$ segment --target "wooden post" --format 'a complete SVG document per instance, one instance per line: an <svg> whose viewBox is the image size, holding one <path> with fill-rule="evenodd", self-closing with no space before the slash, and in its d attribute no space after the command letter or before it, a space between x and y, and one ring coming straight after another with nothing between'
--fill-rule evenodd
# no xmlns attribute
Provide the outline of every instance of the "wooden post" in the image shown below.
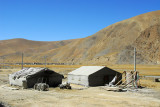
<svg viewBox="0 0 160 107"><path fill-rule="evenodd" d="M133 72L132 71L130 72L126 72L126 84L130 85L129 84L131 85L133 81Z"/></svg>

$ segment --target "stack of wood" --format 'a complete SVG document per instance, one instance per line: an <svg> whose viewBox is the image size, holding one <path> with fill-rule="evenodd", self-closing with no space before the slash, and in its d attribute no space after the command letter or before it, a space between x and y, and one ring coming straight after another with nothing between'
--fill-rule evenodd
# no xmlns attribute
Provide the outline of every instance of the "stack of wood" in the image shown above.
<svg viewBox="0 0 160 107"><path fill-rule="evenodd" d="M118 85L120 82L123 88L124 88L128 87L127 88L131 87L138 88L140 84L139 83L139 72L137 71L125 71L121 74L125 76L121 76L124 77L114 86L118 86ZM123 79L123 83L122 81Z"/></svg>

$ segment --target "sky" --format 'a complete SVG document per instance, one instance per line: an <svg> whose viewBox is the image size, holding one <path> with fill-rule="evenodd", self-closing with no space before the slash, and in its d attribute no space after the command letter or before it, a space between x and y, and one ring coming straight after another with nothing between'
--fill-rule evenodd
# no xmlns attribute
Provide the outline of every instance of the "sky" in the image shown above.
<svg viewBox="0 0 160 107"><path fill-rule="evenodd" d="M22 38L31 40L42 41L55 41L72 39L83 38L89 36L110 25L123 20L145 13L153 11L160 10L160 0L0 0L0 40L12 39L17 38Z"/></svg>

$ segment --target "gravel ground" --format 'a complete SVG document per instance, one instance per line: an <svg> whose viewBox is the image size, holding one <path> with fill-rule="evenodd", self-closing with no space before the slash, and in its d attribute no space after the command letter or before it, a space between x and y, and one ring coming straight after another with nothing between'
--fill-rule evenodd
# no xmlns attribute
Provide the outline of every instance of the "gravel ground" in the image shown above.
<svg viewBox="0 0 160 107"><path fill-rule="evenodd" d="M13 87L9 86L8 81L8 74L12 72L10 71L8 72L0 72L0 102L2 102L7 105L5 106L22 107L54 107L52 106L61 107L86 107L84 106L93 107L104 107L108 106L117 107L117 106L122 107L129 107L127 106L134 107L140 106L151 107L160 107L160 91L158 90L148 89L146 88L135 91L129 92L131 91L123 92L117 92L107 91L99 87L92 87L81 90L75 90L77 89L69 90L62 90L58 88L50 88L49 91L38 91L31 89L24 89L24 90L18 87ZM76 85L73 86L76 87Z"/></svg>

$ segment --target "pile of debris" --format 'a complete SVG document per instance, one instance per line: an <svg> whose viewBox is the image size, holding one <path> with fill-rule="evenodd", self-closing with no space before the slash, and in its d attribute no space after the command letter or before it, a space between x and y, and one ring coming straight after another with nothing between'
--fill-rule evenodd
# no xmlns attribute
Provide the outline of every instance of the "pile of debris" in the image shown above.
<svg viewBox="0 0 160 107"><path fill-rule="evenodd" d="M104 87L99 87L108 91L121 92L130 91L134 91L139 88L140 88L139 73L138 71L124 71L122 74L122 79L116 83L117 82L115 82L118 77L116 75L111 82ZM122 81L123 79L123 83Z"/></svg>
<svg viewBox="0 0 160 107"><path fill-rule="evenodd" d="M62 83L64 84L60 84L59 87L61 89L71 89L70 83Z"/></svg>
<svg viewBox="0 0 160 107"><path fill-rule="evenodd" d="M34 89L40 91L48 91L49 89L49 85L45 83L38 83L34 85Z"/></svg>

